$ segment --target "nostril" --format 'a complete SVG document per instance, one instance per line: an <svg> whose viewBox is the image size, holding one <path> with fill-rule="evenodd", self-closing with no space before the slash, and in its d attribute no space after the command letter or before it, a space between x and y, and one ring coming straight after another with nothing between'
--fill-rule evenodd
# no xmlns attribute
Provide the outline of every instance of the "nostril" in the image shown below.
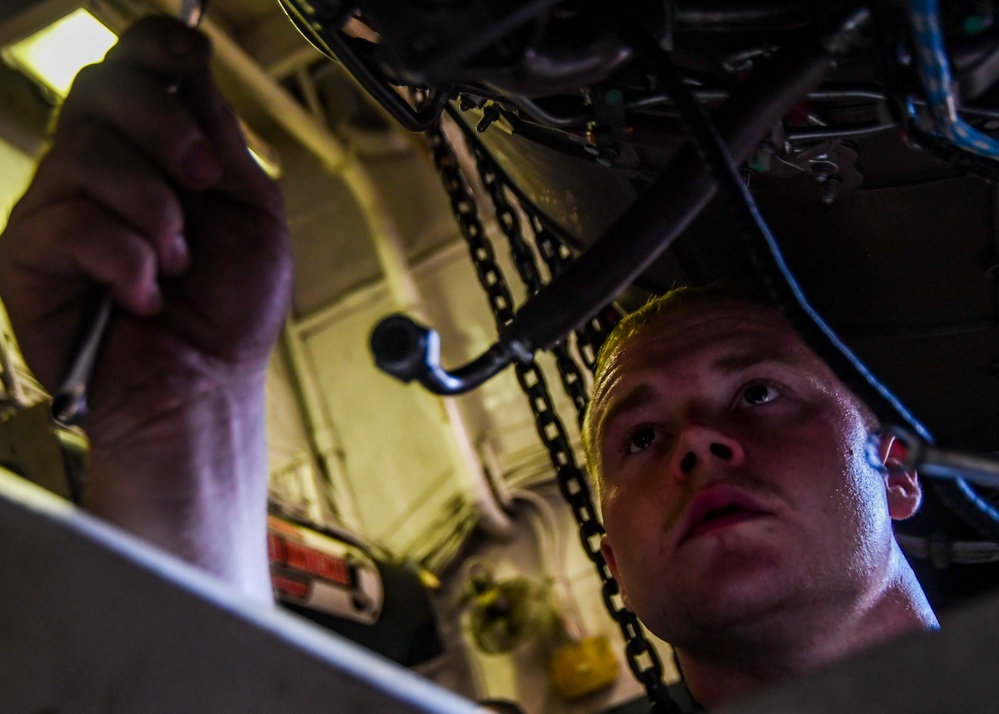
<svg viewBox="0 0 999 714"><path fill-rule="evenodd" d="M689 475L693 470L696 464L696 455L692 452L688 452L683 458L680 463L680 469L682 473Z"/></svg>
<svg viewBox="0 0 999 714"><path fill-rule="evenodd" d="M717 443L711 443L708 450L714 455L725 460L731 459L733 455L732 449L725 445Z"/></svg>

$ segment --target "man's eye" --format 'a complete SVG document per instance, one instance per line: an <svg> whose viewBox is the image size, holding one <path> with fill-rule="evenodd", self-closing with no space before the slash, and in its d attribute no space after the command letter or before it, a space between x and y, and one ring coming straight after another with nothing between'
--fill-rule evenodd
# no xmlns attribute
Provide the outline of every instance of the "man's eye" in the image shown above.
<svg viewBox="0 0 999 714"><path fill-rule="evenodd" d="M627 442L628 450L632 454L640 452L650 447L658 440L662 438L662 432L654 427L646 426L635 429L630 435Z"/></svg>
<svg viewBox="0 0 999 714"><path fill-rule="evenodd" d="M753 384L743 389L742 396L743 405L756 406L773 401L779 397L780 393L774 386L766 384Z"/></svg>

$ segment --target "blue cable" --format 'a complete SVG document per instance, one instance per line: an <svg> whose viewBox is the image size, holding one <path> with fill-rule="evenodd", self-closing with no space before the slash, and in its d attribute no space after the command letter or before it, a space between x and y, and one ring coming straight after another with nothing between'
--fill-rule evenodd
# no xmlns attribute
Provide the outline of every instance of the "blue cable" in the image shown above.
<svg viewBox="0 0 999 714"><path fill-rule="evenodd" d="M956 100L951 90L953 81L944 46L940 23L938 0L910 0L909 10L917 48L917 59L920 73L927 96L930 111L936 131L961 149L988 158L999 158L999 141L978 131L958 116ZM910 104L908 110L911 116L916 117L915 107Z"/></svg>

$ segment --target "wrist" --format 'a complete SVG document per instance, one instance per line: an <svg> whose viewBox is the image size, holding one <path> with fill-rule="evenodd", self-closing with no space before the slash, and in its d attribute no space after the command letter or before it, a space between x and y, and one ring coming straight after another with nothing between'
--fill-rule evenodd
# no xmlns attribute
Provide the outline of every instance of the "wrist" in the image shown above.
<svg viewBox="0 0 999 714"><path fill-rule="evenodd" d="M183 399L157 403L157 409L144 419L125 419L114 429L105 429L92 441L90 470L84 497L85 506L99 516L257 596L270 598L266 551L267 467L264 402L264 374L262 370L187 391Z"/></svg>

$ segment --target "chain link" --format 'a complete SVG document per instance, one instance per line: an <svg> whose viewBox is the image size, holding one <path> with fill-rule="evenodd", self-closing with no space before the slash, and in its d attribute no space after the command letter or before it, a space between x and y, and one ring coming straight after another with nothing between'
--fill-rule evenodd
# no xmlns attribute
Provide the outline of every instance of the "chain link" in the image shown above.
<svg viewBox="0 0 999 714"><path fill-rule="evenodd" d="M571 263L574 256L566 241L558 236L555 232L548 228L532 207L521 201L522 208L529 218L538 251L546 263L553 278L561 274ZM595 370L597 354L614 324L620 319L621 314L612 302L575 331L577 349L585 365L591 373Z"/></svg>
<svg viewBox="0 0 999 714"><path fill-rule="evenodd" d="M481 145L476 143L471 147L475 156L480 176L494 204L498 224L507 238L518 274L532 296L537 294L544 285L536 261L534 252L524 239L519 212L508 201L504 183L493 159ZM561 341L551 348L564 390L575 406L578 422L581 427L588 401L583 377L565 341ZM559 261L565 260L558 251ZM549 231L549 240L554 240Z"/></svg>
<svg viewBox="0 0 999 714"><path fill-rule="evenodd" d="M569 505L579 528L580 539L586 555L594 564L602 583L603 599L611 616L618 625L626 641L626 660L636 678L644 687L657 712L671 713L680 711L662 680L662 665L653 647L645 637L637 617L623 605L620 592L600 549L600 540L605 531L597 516L586 477L578 465L562 422L555 410L543 373L534 363L527 365L516 363L516 374L534 415L537 432L556 472L559 490ZM471 193L458 165L457 157L440 127L426 131L435 166L440 174L462 234L469 248L479 281L487 294L499 330L514 319L514 304L502 271L495 261L495 253L482 225ZM533 252L523 240L519 216L507 200L500 174L486 153L473 146L485 184L496 206L497 221L510 241L515 264L532 295L541 289L542 283ZM556 350L556 363L560 363L558 348L565 353L560 366L563 382L580 415L585 411L586 397L582 376L565 347L562 343ZM539 251L554 275L564 269L571 257L564 245L558 245L547 230ZM537 236L539 220L532 216L531 223ZM597 332L598 321L590 327Z"/></svg>

